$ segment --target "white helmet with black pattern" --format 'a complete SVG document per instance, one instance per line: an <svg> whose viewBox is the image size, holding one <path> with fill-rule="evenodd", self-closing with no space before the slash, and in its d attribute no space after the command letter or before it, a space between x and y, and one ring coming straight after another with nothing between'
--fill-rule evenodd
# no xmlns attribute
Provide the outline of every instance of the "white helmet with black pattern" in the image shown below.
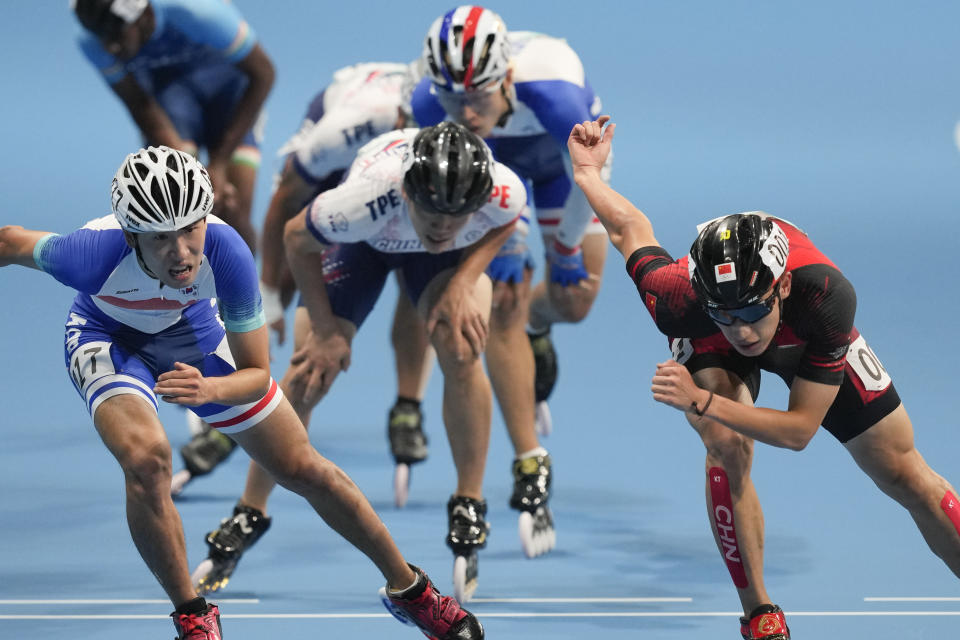
<svg viewBox="0 0 960 640"><path fill-rule="evenodd" d="M201 220L212 211L214 195L212 184L206 169L192 155L164 146L155 147L151 146L127 156L113 179L111 194L112 209L122 229L131 233L168 232L179 230Z"/></svg>

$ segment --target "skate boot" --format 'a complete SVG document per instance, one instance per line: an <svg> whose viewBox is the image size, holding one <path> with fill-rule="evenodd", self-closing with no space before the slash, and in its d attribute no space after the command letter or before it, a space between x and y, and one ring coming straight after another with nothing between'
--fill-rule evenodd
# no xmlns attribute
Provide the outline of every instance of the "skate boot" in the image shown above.
<svg viewBox="0 0 960 640"><path fill-rule="evenodd" d="M455 554L454 573L454 596L460 604L468 601L476 590L478 577L478 561L477 552L485 547L490 527L485 520L487 505L485 500L477 500L462 496L451 496L447 506L449 522L449 532L445 541Z"/></svg>
<svg viewBox="0 0 960 640"><path fill-rule="evenodd" d="M423 415L419 407L410 403L398 401L390 411L388 422L388 436L392 454L396 462L394 478L394 489L395 503L398 508L404 507L408 499L410 479L410 467L426 459L428 454L427 439L422 429Z"/></svg>
<svg viewBox="0 0 960 640"><path fill-rule="evenodd" d="M758 607L752 611L749 618L740 617L741 633L744 640L790 640L790 633L781 608L777 605L767 604Z"/></svg>
<svg viewBox="0 0 960 640"><path fill-rule="evenodd" d="M455 599L441 595L423 571L413 565L409 565L417 575L417 582L413 587L397 594L388 594L387 588L381 586L379 593L384 605L392 615L405 624L418 627L427 637L436 640L482 640L484 636L483 627L473 614L462 608Z"/></svg>
<svg viewBox="0 0 960 640"><path fill-rule="evenodd" d="M241 557L269 528L272 520L257 509L237 503L232 517L222 520L218 529L207 534L206 541L209 547L208 558L200 563L191 576L193 584L199 594L203 595L218 591L226 586Z"/></svg>
<svg viewBox="0 0 960 640"><path fill-rule="evenodd" d="M556 536L552 514L547 504L550 495L551 477L551 459L547 453L515 460L512 467L514 479L514 490L509 502L510 507L521 512L518 521L518 530L523 550L527 558L533 558L548 552L556 546Z"/></svg>
<svg viewBox="0 0 960 640"><path fill-rule="evenodd" d="M236 446L235 442L227 436L214 429L208 427L203 431L193 436L191 440L179 450L186 468L174 474L171 483L171 494L175 496L180 494L188 482L194 478L210 473L215 467L228 458Z"/></svg>
<svg viewBox="0 0 960 640"><path fill-rule="evenodd" d="M171 614L178 635L175 640L222 640L219 608L215 605L209 603L205 612L198 614L179 614L175 612Z"/></svg>
<svg viewBox="0 0 960 640"><path fill-rule="evenodd" d="M557 355L550 336L550 330L538 334L528 333L534 356L535 368L535 393L536 429L538 434L546 436L552 432L552 420L547 401L556 383L558 375L558 366Z"/></svg>

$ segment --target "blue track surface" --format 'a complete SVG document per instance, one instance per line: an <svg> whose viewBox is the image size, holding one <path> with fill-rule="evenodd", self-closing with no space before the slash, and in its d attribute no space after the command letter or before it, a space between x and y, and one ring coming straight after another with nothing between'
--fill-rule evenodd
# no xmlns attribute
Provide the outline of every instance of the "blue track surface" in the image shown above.
<svg viewBox="0 0 960 640"><path fill-rule="evenodd" d="M955 239L960 159L951 137L960 109L956 3L847 2L609 3L588 9L573 2L531 2L497 6L510 27L565 36L582 57L592 84L618 123L614 184L652 217L660 243L679 256L690 244L696 223L726 212L763 209L799 223L852 280L859 296L857 324L892 376L914 422L918 447L933 467L957 485L956 318L960 309ZM526 561L519 548L515 512L508 509L510 450L497 413L486 481L492 531L473 608L493 639L738 638L739 603L708 529L703 493L703 445L677 412L652 402L648 389L655 363L668 357L665 342L655 331L616 254L610 255L601 295L587 322L554 330L563 371L551 404L556 432L545 443L554 458L558 549L546 557ZM13 267L0 272L0 350L6 399L0 426L0 639L170 638L170 606L138 556L126 529L121 471L102 445L62 369L62 324L72 294L44 275ZM823 432L800 454L758 445L753 475L766 513L766 587L787 612L794 638L951 639L960 625L960 584L928 550L907 514L875 488L830 435ZM65 232L109 211L108 182L121 158L138 145L136 132L119 104L87 65L72 41L76 26L63 1L0 4L3 137L0 159L0 223ZM271 504L275 525L243 562L221 601L226 639L417 637L385 614L375 595L382 579L369 561L328 530L301 499L279 491ZM440 421L439 376L433 378L425 405L432 457L414 470L410 505L394 510L384 421L395 389L388 340L391 288L357 338L351 367L316 411L311 438L320 451L343 467L368 495L409 559L425 568L443 591L451 591L452 556L443 544L446 500L455 479ZM342 65L365 60L410 60L418 54L423 33L447 3L423 2L399 12L395 3L238 2L278 68L254 213L259 223L266 208L275 150L297 126L310 96ZM192 566L205 556L204 534L228 514L242 487L247 463L239 452L211 476L194 482L179 503ZM783 408L786 394L779 380L766 378L759 404ZM175 447L188 438L179 412L163 410ZM290 351L276 351L277 376Z"/></svg>

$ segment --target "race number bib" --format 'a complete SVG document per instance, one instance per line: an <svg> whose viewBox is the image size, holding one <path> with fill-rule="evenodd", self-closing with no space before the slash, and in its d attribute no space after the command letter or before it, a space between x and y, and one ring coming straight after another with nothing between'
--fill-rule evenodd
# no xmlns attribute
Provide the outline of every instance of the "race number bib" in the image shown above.
<svg viewBox="0 0 960 640"><path fill-rule="evenodd" d="M846 358L847 362L859 378L867 391L880 391L888 387L891 383L890 377L872 350L861 334L849 347Z"/></svg>
<svg viewBox="0 0 960 640"><path fill-rule="evenodd" d="M115 368L109 352L110 342L87 342L76 348L71 356L69 369L70 375L79 392L84 393L87 386L93 381L105 375L115 374Z"/></svg>

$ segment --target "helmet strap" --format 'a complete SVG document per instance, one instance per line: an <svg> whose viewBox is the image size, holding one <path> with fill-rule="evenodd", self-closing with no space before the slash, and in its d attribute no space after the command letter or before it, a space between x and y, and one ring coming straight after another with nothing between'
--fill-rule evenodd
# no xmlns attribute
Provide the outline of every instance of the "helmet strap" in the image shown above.
<svg viewBox="0 0 960 640"><path fill-rule="evenodd" d="M503 82L500 86L501 93L507 104L507 108L503 115L497 121L496 126L501 128L505 127L510 117L514 112L512 97L513 91L511 83L511 90L509 94Z"/></svg>
<svg viewBox="0 0 960 640"><path fill-rule="evenodd" d="M137 257L138 263L142 270L150 277L160 281L160 287L164 286L162 280L147 267L143 258L139 243L138 234L132 234L134 242L134 250Z"/></svg>
<svg viewBox="0 0 960 640"><path fill-rule="evenodd" d="M779 316L778 322L778 326L774 336L779 335L783 325L784 314L783 311L783 300L780 294L780 280L778 280L775 285L775 291L774 295L776 296Z"/></svg>

